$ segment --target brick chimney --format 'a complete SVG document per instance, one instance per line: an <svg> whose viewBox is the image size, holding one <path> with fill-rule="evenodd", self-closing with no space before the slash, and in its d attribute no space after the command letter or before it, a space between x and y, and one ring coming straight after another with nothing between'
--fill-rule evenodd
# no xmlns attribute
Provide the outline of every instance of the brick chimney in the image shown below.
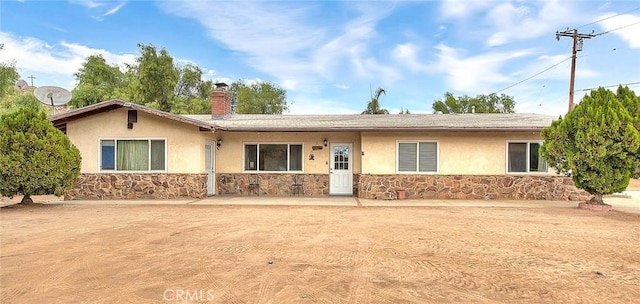
<svg viewBox="0 0 640 304"><path fill-rule="evenodd" d="M215 83L216 89L211 94L211 106L212 104L211 110L212 116L222 116L232 114L231 99L231 94L228 93L227 88L228 86L224 83Z"/></svg>

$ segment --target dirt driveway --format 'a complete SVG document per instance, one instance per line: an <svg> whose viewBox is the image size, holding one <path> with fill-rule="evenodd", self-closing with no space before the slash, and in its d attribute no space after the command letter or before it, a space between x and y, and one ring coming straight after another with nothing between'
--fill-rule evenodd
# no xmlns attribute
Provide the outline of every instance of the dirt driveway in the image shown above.
<svg viewBox="0 0 640 304"><path fill-rule="evenodd" d="M40 207L13 207L0 209L0 302L7 303L377 303L631 303L640 299L640 215L619 212L601 213L571 208L551 208L395 207L184 206L126 206L47 205Z"/></svg>

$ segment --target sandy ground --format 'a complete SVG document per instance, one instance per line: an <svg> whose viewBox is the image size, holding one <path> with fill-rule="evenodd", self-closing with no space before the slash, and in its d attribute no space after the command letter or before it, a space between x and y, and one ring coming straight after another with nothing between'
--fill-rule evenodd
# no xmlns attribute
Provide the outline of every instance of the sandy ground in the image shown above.
<svg viewBox="0 0 640 304"><path fill-rule="evenodd" d="M34 205L36 206L0 208L0 302L7 303L417 303L632 303L640 299L640 215L615 211L606 213L570 208L384 207L204 206Z"/></svg>

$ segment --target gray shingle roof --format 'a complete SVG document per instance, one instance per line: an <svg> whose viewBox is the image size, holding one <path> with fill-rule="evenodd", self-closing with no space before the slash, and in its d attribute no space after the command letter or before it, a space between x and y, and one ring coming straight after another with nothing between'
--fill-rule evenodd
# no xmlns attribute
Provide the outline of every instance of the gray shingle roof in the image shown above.
<svg viewBox="0 0 640 304"><path fill-rule="evenodd" d="M539 131L543 128L549 126L556 117L539 114L529 114L516 113L512 114L434 114L380 115L245 115L241 114L213 117L209 115L182 115L188 118L214 124L221 129L231 131L379 131L514 131Z"/></svg>
<svg viewBox="0 0 640 304"><path fill-rule="evenodd" d="M58 127L64 127L66 122L76 119L123 107L141 111L161 117L197 126L202 130L253 131L272 132L276 131L289 132L299 131L320 132L371 132L454 131L479 132L486 131L499 132L522 131L538 132L543 128L549 126L556 117L546 115L517 113L509 114L406 114L384 115L249 115L239 114L223 116L199 115L178 115L115 99L88 106L53 116L49 119Z"/></svg>

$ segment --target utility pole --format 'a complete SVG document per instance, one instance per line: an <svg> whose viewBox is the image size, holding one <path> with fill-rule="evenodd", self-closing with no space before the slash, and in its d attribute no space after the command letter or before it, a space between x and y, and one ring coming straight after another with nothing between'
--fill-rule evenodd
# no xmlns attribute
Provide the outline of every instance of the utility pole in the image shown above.
<svg viewBox="0 0 640 304"><path fill-rule="evenodd" d="M26 77L29 78L31 81L31 85L32 89L34 87L34 83L33 80L37 78L32 75L28 76L30 77Z"/></svg>
<svg viewBox="0 0 640 304"><path fill-rule="evenodd" d="M560 37L569 37L573 38L572 49L572 60L569 93L568 110L569 113L574 107L574 90L575 74L576 58L577 52L582 50L583 43L583 39L589 39L596 36L593 32L589 34L584 34L578 33L577 29L570 30L568 29L562 32L556 31L556 38L559 42Z"/></svg>

